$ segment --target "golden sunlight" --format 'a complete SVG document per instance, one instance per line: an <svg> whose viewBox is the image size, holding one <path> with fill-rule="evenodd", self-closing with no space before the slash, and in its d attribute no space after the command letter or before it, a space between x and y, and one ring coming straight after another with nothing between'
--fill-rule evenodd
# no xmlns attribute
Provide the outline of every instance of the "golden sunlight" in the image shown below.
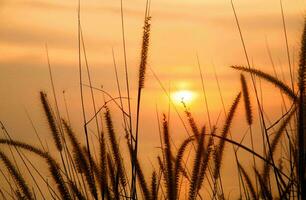
<svg viewBox="0 0 306 200"><path fill-rule="evenodd" d="M172 99L174 103L179 104L181 104L183 102L186 104L191 104L193 102L196 97L197 96L195 92L188 90L178 90L180 91L176 91L172 93L171 98Z"/></svg>

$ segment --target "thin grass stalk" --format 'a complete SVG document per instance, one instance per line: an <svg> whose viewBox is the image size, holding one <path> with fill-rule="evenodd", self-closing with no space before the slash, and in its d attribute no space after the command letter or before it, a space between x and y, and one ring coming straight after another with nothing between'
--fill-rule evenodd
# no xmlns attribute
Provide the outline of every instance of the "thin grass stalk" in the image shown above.
<svg viewBox="0 0 306 200"><path fill-rule="evenodd" d="M81 30L81 0L78 0L78 8L77 12L78 18L77 17L78 25L78 61L79 75L79 79L80 95L82 112L83 122L83 126L85 134L86 143L88 150L88 156L90 156L90 151L88 133L86 121L85 107L84 103L83 86L82 68L81 51L82 46L81 45L81 40L82 42L81 35L82 35ZM89 170L91 171L92 167L90 162L90 166Z"/></svg>
<svg viewBox="0 0 306 200"><path fill-rule="evenodd" d="M31 125L38 140L43 150L46 151L41 139L41 137L40 137L36 128L32 119L30 115L26 109L25 107L25 111L28 119Z"/></svg>
<svg viewBox="0 0 306 200"><path fill-rule="evenodd" d="M83 35L82 27L80 27L80 31L83 50L83 51L85 62L87 73L88 78L90 87L91 98L92 102L93 108L94 113L97 113L96 105L95 101L94 92L92 86L91 73L90 75L89 64L88 62L86 50L85 43ZM100 137L100 131L97 115L95 115L95 119L97 132L99 137Z"/></svg>
<svg viewBox="0 0 306 200"><path fill-rule="evenodd" d="M130 140L131 144L133 144L132 117L131 111L130 92L129 80L128 71L127 56L126 45L125 32L124 19L123 4L123 0L120 0L120 4L121 24L122 40L123 50L124 62L125 78L126 88L128 99L128 103L129 123L129 128ZM132 199L136 199L137 194L134 188L135 183L136 179L135 167L132 158L131 162L132 170L131 186L130 195L132 195Z"/></svg>
<svg viewBox="0 0 306 200"><path fill-rule="evenodd" d="M112 49L112 54L114 70L115 71L116 83L119 96L120 105L123 109L123 104L121 91L118 75L117 67L114 51L114 49ZM131 134L127 131L129 131L129 128L127 120L125 115L123 111L122 113L122 117L124 122L124 127L127 133L126 137L130 139L133 138L128 134ZM130 142L132 142L131 139Z"/></svg>
<svg viewBox="0 0 306 200"><path fill-rule="evenodd" d="M89 65L87 57L86 49L85 44L83 33L81 25L80 26L80 34L82 45L85 62L86 69L90 87L91 98L93 107L93 110L95 114L94 119L95 117L96 130L97 130L99 141L100 139L100 130L98 120L98 118L96 114L97 112L95 100L94 93L92 86L91 73L90 75ZM93 180L95 180L94 175L94 170L95 164L92 159L89 159L90 167L90 172ZM87 153L89 158L91 158L91 155L89 145L87 145ZM99 177L98 180L100 180Z"/></svg>
<svg viewBox="0 0 306 200"><path fill-rule="evenodd" d="M50 61L48 47L46 43L46 52L48 67L50 79L51 84L52 88L52 91L55 103L56 116L55 118L57 122L59 130L60 133L63 140L65 146L65 138L63 132L63 130L61 122L61 118L59 110L57 98L55 90L55 85L53 79L53 78ZM68 167L68 171L67 169L65 161L63 155L62 151L60 151L59 150L61 159L66 175L67 173L70 178L71 176L71 172L70 174L69 165ZM66 160L68 160L67 157L67 155L65 154ZM65 150L64 153L66 153L66 152ZM68 163L67 163L68 165L70 164Z"/></svg>
<svg viewBox="0 0 306 200"><path fill-rule="evenodd" d="M162 136L161 126L160 123L159 114L157 106L157 103L156 106L156 116L158 128L159 138L159 140L161 147L164 147ZM164 153L162 153L163 159L164 161L165 157L164 159Z"/></svg>
<svg viewBox="0 0 306 200"><path fill-rule="evenodd" d="M271 53L270 49L268 45L268 44L266 44L267 48L267 50L271 64L273 68L274 74L274 75L277 79L278 76L276 71L275 66ZM289 112L287 108L286 102L285 101L284 96L282 92L280 92L280 94L282 99L283 105L285 109L286 112ZM296 116L297 117L295 114L294 119L294 124L296 124L297 122ZM287 51L287 55L288 59L290 57L289 52L290 51ZM294 82L292 86L291 86L293 91L295 92L294 87ZM293 130L290 122L289 126L291 131ZM293 79L291 80L294 80L294 76L292 72L292 77ZM280 2L281 6L281 10L282 8L282 2ZM269 128L276 124L275 122L274 124L269 127ZM290 65L290 60L288 61L289 63L289 67ZM286 31L286 28L283 29ZM284 21L283 24L285 23ZM267 41L265 42L267 43ZM286 43L287 45L287 42Z"/></svg>
<svg viewBox="0 0 306 200"><path fill-rule="evenodd" d="M209 125L210 131L212 130L212 126L210 116L208 105L208 102L206 92L204 83L204 79L201 68L200 61L198 55L197 56L197 62L199 70L201 81L202 89L204 96L205 103L207 115Z"/></svg>
<svg viewBox="0 0 306 200"><path fill-rule="evenodd" d="M95 116L99 114L102 109L103 108L105 107L107 103L111 102L115 103L115 104L121 111L122 112L127 116L129 117L129 114L126 112L124 110L117 101L114 101L118 98L121 98L119 97L114 97L109 93L105 90L101 88L93 87L91 87L95 90L99 91L103 93L103 97L105 95L109 97L111 99L107 101L104 101L104 105L101 107L100 108L93 116L90 120L86 121L86 125L92 121L95 117ZM83 84L83 86L90 87L89 85ZM122 100L123 98L127 99L129 98L123 97L122 96Z"/></svg>
<svg viewBox="0 0 306 200"><path fill-rule="evenodd" d="M66 95L66 91L64 90L62 91L65 108L65 110L67 117L67 119L70 126L71 124L71 123L69 111L67 103Z"/></svg>
<svg viewBox="0 0 306 200"><path fill-rule="evenodd" d="M285 41L286 49L286 53L287 57L288 65L290 76L291 87L294 92L294 81L292 69L290 55L289 48L289 44L288 40L287 31L285 20L283 5L282 0L280 0L280 5L282 20L283 29Z"/></svg>
<svg viewBox="0 0 306 200"><path fill-rule="evenodd" d="M295 114L296 108L292 108L294 109L283 119L283 121L279 127L276 131L274 135L274 137L271 141L271 147L270 151L272 151L267 155L269 155L273 156L275 152L281 138L282 134L285 130L291 119L294 114ZM271 167L269 164L265 163L264 162L263 175L264 180L263 178L264 183L267 183L268 177L269 179L269 174Z"/></svg>
<svg viewBox="0 0 306 200"><path fill-rule="evenodd" d="M123 50L124 58L124 63L125 75L126 87L128 99L128 112L130 117L129 118L129 129L131 136L131 143L132 141L132 129L131 112L130 95L129 77L128 74L127 56L126 45L125 33L124 20L123 3L123 2L124 1L120 0L120 7L121 21L122 39Z"/></svg>
<svg viewBox="0 0 306 200"><path fill-rule="evenodd" d="M55 106L57 121L60 133L64 140L62 125L61 124L61 118L58 106L58 103L56 94L55 90L55 86L52 73L50 61L48 47L46 43L46 52L48 67L50 79L51 84L52 88L52 91L55 103ZM65 164L64 162L63 164Z"/></svg>
<svg viewBox="0 0 306 200"><path fill-rule="evenodd" d="M46 49L46 54L48 67L50 79L50 84L51 82L53 96L55 104L55 122L57 123L59 130L62 141L63 139L63 143L64 147L66 145L65 138L63 131L63 128L61 122L61 116L59 110L59 109L56 92L55 91L55 86L54 82L53 77L50 60L49 55L48 47L46 43L45 47ZM65 173L70 177L71 177L71 174L69 166L66 166L66 165L62 151L59 151L61 159L64 169ZM67 162L68 159L67 156L66 151L64 151L64 154ZM69 165L69 163L66 164ZM65 150L67 149L63 149Z"/></svg>
<svg viewBox="0 0 306 200"><path fill-rule="evenodd" d="M93 107L93 110L95 114L94 116L96 125L96 129L98 134L98 138L100 138L100 130L98 120L98 118L96 114L97 112L95 100L94 93L92 86L91 75L89 69L89 64L88 62L86 50L85 43L83 35L82 27L80 25L80 33L82 45L84 57L86 69L90 87L91 98ZM97 167L93 161L91 154L89 150L89 144L87 147L87 151L85 151L87 154L89 159L90 169L90 175L92 176L92 180L95 180L94 176L97 171ZM98 180L100 180L99 178Z"/></svg>

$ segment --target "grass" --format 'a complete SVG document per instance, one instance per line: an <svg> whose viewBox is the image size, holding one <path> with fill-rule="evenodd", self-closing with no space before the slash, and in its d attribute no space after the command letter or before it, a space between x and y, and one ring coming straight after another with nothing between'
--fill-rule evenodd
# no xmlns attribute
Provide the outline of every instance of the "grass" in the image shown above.
<svg viewBox="0 0 306 200"><path fill-rule="evenodd" d="M306 199L306 186L305 167L306 163L305 128L306 104L305 100L306 64L306 18L302 35L298 71L298 80L295 84L291 71L293 66L289 63L291 82L290 86L276 77L257 69L251 67L237 15L233 4L233 9L248 66L233 65L232 68L240 72L241 90L234 99L228 113L222 98L221 89L218 82L219 92L226 118L221 127L211 122L201 67L198 59L198 65L209 123L199 126L184 102L187 125L191 130L178 148L172 145L168 119L164 113L160 133L161 151L156 160L159 168L152 168L149 177L144 171L138 158L139 148L139 126L141 110L141 97L145 84L150 42L151 20L150 11L150 2L147 1L144 21L142 43L138 73L138 86L136 120L134 121L132 115L130 101L128 69L125 61L125 75L128 106L124 107L121 88L119 84L114 51L113 56L117 87L119 94L118 98L113 98L107 92L92 85L89 65L87 61L85 43L82 32L80 10L78 10L79 70L84 133L86 140L83 144L73 130L69 121L62 119L57 104L50 62L48 61L55 108L51 107L47 94L41 90L40 95L41 103L52 140L57 152L50 152L47 148L40 148L11 138L5 127L1 122L2 129L7 135L0 139L0 145L14 149L15 153L10 154L6 151L0 151L1 175L6 168L8 176L5 180L9 190L1 184L0 191L3 198L8 199L66 199L144 199L148 200L165 199L171 200L187 198L191 200L198 199L226 199L228 195L224 191L222 180L222 170L225 146L231 144L234 150L240 190L239 198L252 199ZM258 88L255 82L255 77L272 84L289 99L291 106L272 126L268 127L264 115L264 111L259 99ZM234 141L231 136L231 129L235 121L235 114L239 105L244 101L245 123L249 126L249 130L251 147L246 146L240 141ZM29 153L38 156L41 163L45 163L48 167L48 174L41 174L40 169L34 168L34 172L38 174L44 185L37 184L38 178L33 177L35 185L31 185L23 175L20 169L26 166L26 162L19 164L15 158L25 159L34 167L33 163L29 158ZM129 152L129 158L123 156L123 145L118 140L118 136L111 112L107 104L114 101L120 109L124 123L125 136L124 142ZM85 61L94 116L88 119L85 113L85 106L83 94L84 87L82 69L82 52L85 57ZM267 147L262 154L255 151L253 137L254 109L260 113L262 128L256 131L262 133L263 142ZM104 102L102 109L97 109L94 93L97 88L112 99ZM99 146L96 150L90 141L88 125L92 121L96 123L96 139ZM238 154L238 150L246 151L253 159L253 166L243 166L243 161ZM251 78L256 98L257 106L252 106L252 99L248 88L247 74ZM121 7L123 46L125 52L125 43L123 6L121 0ZM288 43L283 10L282 15L286 45L288 52ZM282 149L285 153L280 156L276 154L277 149ZM100 112L104 112L102 124L98 118ZM169 95L156 75L154 74L166 94ZM56 158L56 153L60 155L60 163ZM42 188L47 189L47 193L40 192ZM270 135L271 128L275 128L274 133ZM33 172L30 168L26 167L27 172ZM66 112L68 113L67 103L65 98ZM286 53L290 62L289 52ZM183 117L179 116L183 123ZM294 85L298 86L296 91Z"/></svg>

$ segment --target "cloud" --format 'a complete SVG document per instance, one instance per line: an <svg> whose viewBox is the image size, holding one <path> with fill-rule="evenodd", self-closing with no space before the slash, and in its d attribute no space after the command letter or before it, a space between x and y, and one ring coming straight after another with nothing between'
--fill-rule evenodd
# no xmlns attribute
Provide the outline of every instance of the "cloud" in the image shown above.
<svg viewBox="0 0 306 200"><path fill-rule="evenodd" d="M16 1L12 4L16 7L21 7L27 9L31 9L48 10L48 11L52 10L68 12L72 11L76 12L78 7L77 2L71 3L62 1L55 3L57 2L49 1L41 1L37 0L27 1L27 2L15 0ZM99 13L104 12L115 13L120 14L120 8L118 2L117 4L107 5L101 5L101 3L85 3L81 4L81 12L91 12ZM129 6L124 8L124 13L129 16L143 16L144 14L144 9L135 9L135 5L134 8Z"/></svg>
<svg viewBox="0 0 306 200"><path fill-rule="evenodd" d="M70 31L66 31L60 28L56 29L46 28L34 26L30 27L24 24L10 25L1 23L0 36L0 43L13 46L28 47L32 47L43 46L47 43L57 48L64 49L69 49L77 47L77 32ZM87 37L85 38L87 46L90 44L91 50L95 50L100 49L103 47L111 48L110 47L118 45L116 40L111 38L97 38Z"/></svg>
<svg viewBox="0 0 306 200"><path fill-rule="evenodd" d="M235 26L233 12L229 4L217 2L191 3L183 3L177 2L174 7L174 3L164 2L158 2L152 3L151 13L154 21L155 17L160 23L167 22L183 22L193 24L211 25L220 26L224 28ZM248 7L244 7L238 10L238 13L241 23L248 25L248 28L255 30L259 28L267 30L272 30L278 28L281 18L280 11L275 12L275 10L267 9L267 11L259 11L255 9L253 10ZM56 2L52 1L47 1L33 0L25 2L24 1L14 0L13 5L20 8L28 9L44 10L48 11L52 10L66 12L76 12L77 8L77 2L61 1ZM82 8L83 16L90 14L103 14L107 13L112 15L116 15L120 16L120 3L90 2L92 3L83 3ZM124 5L124 13L126 17L143 17L145 6L142 6L139 1ZM286 14L286 23L296 27L301 23L297 19L302 19L304 16L298 16L297 13L289 10ZM240 16L239 11L244 11Z"/></svg>
<svg viewBox="0 0 306 200"><path fill-rule="evenodd" d="M49 9L62 10L69 10L77 8L71 4L67 4L67 1L66 3L60 2L62 3L58 2L56 3L52 1L41 1L37 0L25 1L14 0L10 2L11 4L17 7L22 7L27 8L44 9L51 10Z"/></svg>

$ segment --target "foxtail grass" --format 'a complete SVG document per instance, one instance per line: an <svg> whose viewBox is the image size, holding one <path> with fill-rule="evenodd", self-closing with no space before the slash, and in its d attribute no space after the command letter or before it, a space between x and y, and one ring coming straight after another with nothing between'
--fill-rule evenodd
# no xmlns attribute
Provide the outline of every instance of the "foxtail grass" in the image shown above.
<svg viewBox="0 0 306 200"><path fill-rule="evenodd" d="M201 163L200 171L198 175L199 176L198 180L198 184L197 193L201 189L204 181L205 174L207 170L209 163L210 160L212 156L213 147L214 141L212 136L209 136L209 138L204 152L203 159ZM211 131L210 134L215 134L216 130L216 128L217 127L213 126Z"/></svg>
<svg viewBox="0 0 306 200"><path fill-rule="evenodd" d="M298 103L298 121L297 125L298 143L298 174L300 187L299 187L301 195L305 197L306 195L306 177L305 172L306 172L305 168L306 164L306 150L305 146L306 128L306 94L305 90L306 80L306 16L304 20L304 25L301 42L300 55L299 59L298 78L298 86L300 97Z"/></svg>
<svg viewBox="0 0 306 200"><path fill-rule="evenodd" d="M90 167L89 162L88 162L84 153L82 150L82 148L79 143L73 131L66 121L63 120L63 122L66 132L68 135L70 140L73 147L74 157L77 168L79 171L80 172L84 173L88 185L91 192L91 193L96 200L98 197L97 191L94 178L91 174ZM87 158L90 159L90 157ZM91 168L92 170L93 168L93 167Z"/></svg>
<svg viewBox="0 0 306 200"><path fill-rule="evenodd" d="M243 74L241 74L240 77L242 89L242 93L245 107L246 118L248 125L251 125L253 122L252 110L251 106L250 97L247 85L246 80Z"/></svg>
<svg viewBox="0 0 306 200"><path fill-rule="evenodd" d="M185 106L185 112L192 136L189 131L175 106L173 106L184 127L188 136L181 144L177 150L171 145L171 133L169 121L164 114L162 125L163 129L160 133L160 139L162 155L157 157L159 173L154 169L147 178L138 158L138 146L139 124L141 117L141 95L145 85L148 63L151 27L150 4L148 0L145 15L138 73L138 84L136 123L135 131L132 127L132 117L130 105L129 83L127 69L123 16L122 0L121 1L121 14L125 64L125 68L129 110L126 114L122 101L122 96L114 57L113 56L120 101L120 106L113 97L105 91L98 89L112 99L108 101L104 100L104 105L97 111L93 89L97 89L92 85L81 26L80 3L78 11L79 75L82 111L86 141L85 148L71 128L71 122L61 121L58 109L53 80L51 80L56 106L55 115L44 92L40 92L41 101L52 135L52 141L61 156L62 163L60 164L47 152L28 144L12 140L0 139L0 144L12 146L35 154L44 159L57 189L53 190L52 185L45 181L53 199L83 199L134 199L156 200L161 197L170 200L182 199L181 192L185 186L186 198L194 200L201 197L203 188L208 189L204 183L204 177L210 187L207 192L214 199L224 199L226 195L223 191L221 171L226 143L233 145L238 171L242 181L246 198L252 199L297 198L303 199L306 190L305 177L305 119L306 105L305 101L306 33L306 24L302 36L298 76L298 91L294 90L293 76L290 70L291 82L291 87L284 83L280 79L260 70L251 68L239 23L233 3L232 4L235 16L247 61L247 66L232 66L234 69L251 74L253 84L261 120L264 145L268 144L269 150L264 149L263 156L254 150L251 126L254 124L250 95L245 76L241 74L240 79L242 92L237 95L228 113L226 113L219 83L217 82L225 116L225 122L219 134L216 134L217 130L211 123L203 77L199 62L198 62L205 99L209 128L209 132L204 129L200 130L192 115ZM267 128L264 108L259 98L253 76L263 79L274 85L291 100L292 108L288 113L284 102L286 112L279 120ZM7 192L14 199L37 199L35 192L17 169L18 165L14 163L0 150L0 157L15 182L11 184L7 180L11 189L11 193ZM131 176L127 175L129 168L125 168L125 162L121 145L119 145L112 117L109 108L105 105L109 102L114 102L121 110L124 122L124 129L131 161ZM244 102L245 119L251 133L252 148L243 145L243 140L238 142L229 137L235 114L241 98ZM84 97L82 67L82 53L83 49L94 113L94 117L87 121ZM99 154L98 159L91 155L88 135L90 130L87 126L94 119L96 120L99 148ZM250 172L239 163L237 154L239 149L245 150L253 156L254 162L253 170ZM104 117L107 130L100 130L98 119L98 114L105 109ZM288 131L287 127L296 122L290 119L297 115L296 129ZM255 161L255 157L262 161L263 169L259 173ZM281 164L275 164L274 159L279 159L276 153L278 148L281 148ZM255 174L256 188L250 177L251 172ZM152 71L162 88L170 99L169 95L153 71ZM67 145L64 137L67 133L71 145ZM274 134L269 136L268 131L276 128ZM190 155L194 155L192 163L188 164ZM288 42L286 36L287 54L289 62ZM194 147L186 154L189 144ZM275 175L275 180L270 177L271 170ZM275 181L279 194L275 195ZM72 149L73 155L71 159L69 149ZM214 144L214 138L218 138L218 143ZM282 143L283 139L287 139L289 143ZM65 98L66 111L69 119L67 106ZM82 183L76 181L82 177ZM260 189L257 188L257 180L259 183ZM243 192L240 188L240 199ZM164 178L163 184L159 183ZM49 65L51 79L52 75ZM176 155L172 154L176 150ZM288 159L283 159L288 155Z"/></svg>
<svg viewBox="0 0 306 200"><path fill-rule="evenodd" d="M11 146L17 147L35 154L43 158L44 158L48 165L49 169L50 172L56 184L61 196L63 199L72 200L70 194L66 185L63 177L62 177L59 164L47 153L31 145L21 142L12 140L0 139L0 144L3 144Z"/></svg>
<svg viewBox="0 0 306 200"><path fill-rule="evenodd" d="M196 139L199 139L200 132L195 121L195 120L190 112L191 111L188 111L185 104L183 102L183 104L185 108L185 113L187 117L189 125L191 129L193 134L195 135Z"/></svg>
<svg viewBox="0 0 306 200"><path fill-rule="evenodd" d="M41 91L40 94L41 103L42 103L45 114L45 115L47 118L48 124L51 131L52 137L56 147L60 152L62 149L62 144L59 131L57 126L55 116L54 118L53 112L48 101L46 93L45 93Z"/></svg>
<svg viewBox="0 0 306 200"><path fill-rule="evenodd" d="M155 171L153 171L151 181L151 199L153 200L157 200L158 198L158 192L157 179L157 175Z"/></svg>
<svg viewBox="0 0 306 200"><path fill-rule="evenodd" d="M194 160L192 173L190 185L189 190L189 200L195 200L197 195L199 182L199 178L198 174L200 169L203 153L203 147L205 132L205 126L202 130L200 136L199 134L199 139Z"/></svg>
<svg viewBox="0 0 306 200"><path fill-rule="evenodd" d="M107 153L106 148L104 132L103 134L102 132L99 144L100 150L100 164L99 166L100 176L97 177L100 179L100 187L102 198L104 198L104 196L108 197L109 195L108 183L107 170Z"/></svg>
<svg viewBox="0 0 306 200"><path fill-rule="evenodd" d="M136 122L134 147L132 143L133 148L132 167L132 185L131 189L132 193L132 197L135 198L136 196L136 180L135 178L137 171L135 164L137 159L138 149L138 145L139 125L141 97L142 89L144 88L144 84L147 65L148 54L150 31L151 24L150 23L151 18L150 15L150 6L149 1L147 1L145 14L143 31L142 44L141 50L140 61L138 72L139 72L138 79L138 88L137 103Z"/></svg>
<svg viewBox="0 0 306 200"><path fill-rule="evenodd" d="M264 79L265 80L273 84L278 88L292 100L295 101L299 98L297 96L294 92L290 87L278 79L274 77L267 73L261 71L257 69L249 68L242 66L231 66L232 68L237 70L242 71L248 72L257 76Z"/></svg>
<svg viewBox="0 0 306 200"><path fill-rule="evenodd" d="M182 165L182 161L184 154L184 153L187 147L194 139L193 137L187 137L189 138L185 139L179 148L175 159L174 169L174 173L175 183L174 181L175 187L174 185L175 190L175 194L178 194L178 188L180 176L180 173L182 173L182 170L180 170L184 167Z"/></svg>
<svg viewBox="0 0 306 200"><path fill-rule="evenodd" d="M117 167L118 175L123 186L126 186L127 182L126 183L126 178L124 172L124 166L123 166L121 153L119 147L114 129L112 120L110 112L110 111L106 106L105 119L106 125L107 127L108 135L112 151L113 157L115 160L116 165Z"/></svg>
<svg viewBox="0 0 306 200"><path fill-rule="evenodd" d="M167 198L170 200L175 199L175 195L174 180L172 157L173 154L172 153L170 141L169 129L167 120L165 115L163 115L163 133L164 145L164 149L165 165L164 169L165 177L165 182L167 190Z"/></svg>
<svg viewBox="0 0 306 200"><path fill-rule="evenodd" d="M239 93L236 97L232 105L228 114L224 125L221 133L221 137L223 138L227 138L231 124L239 102L240 101L241 93ZM221 140L218 145L214 156L214 165L215 163L214 173L213 175L216 180L219 177L223 153L224 152L225 142L224 140Z"/></svg>
<svg viewBox="0 0 306 200"><path fill-rule="evenodd" d="M17 183L22 192L22 193L27 200L34 200L34 198L30 188L29 189L28 185L23 177L18 171L15 166L9 159L1 150L0 152L0 159L1 159L8 170Z"/></svg>
<svg viewBox="0 0 306 200"><path fill-rule="evenodd" d="M246 184L251 195L251 199L255 199L254 200L258 199L256 192L255 186L253 184L250 177L246 171L242 166L243 165L238 164L239 167L246 182Z"/></svg>

